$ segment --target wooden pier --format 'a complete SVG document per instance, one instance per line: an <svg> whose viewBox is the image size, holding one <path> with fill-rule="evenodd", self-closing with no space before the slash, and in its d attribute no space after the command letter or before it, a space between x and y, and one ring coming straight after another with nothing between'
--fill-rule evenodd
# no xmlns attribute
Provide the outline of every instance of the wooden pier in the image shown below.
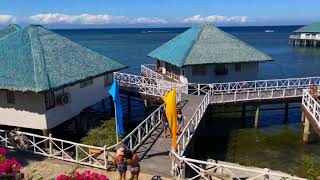
<svg viewBox="0 0 320 180"><path fill-rule="evenodd" d="M162 133L163 129L163 125L161 125L151 136L147 143L142 146L142 147L137 150L138 154L142 155L141 168L142 166L142 172L149 174L159 175L165 177L171 177L171 158L169 155L171 148L171 137L165 138L164 133ZM182 99L177 106L181 109L183 114L185 117L185 123L186 125L197 109L196 107L199 105L203 98L203 96L182 95ZM143 151L147 151L146 154L143 154Z"/></svg>

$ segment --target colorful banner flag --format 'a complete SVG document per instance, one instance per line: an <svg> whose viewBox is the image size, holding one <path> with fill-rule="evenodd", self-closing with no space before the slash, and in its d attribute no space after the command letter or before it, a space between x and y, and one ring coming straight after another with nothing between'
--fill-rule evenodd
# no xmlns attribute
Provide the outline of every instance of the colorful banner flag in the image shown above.
<svg viewBox="0 0 320 180"><path fill-rule="evenodd" d="M175 150L176 149L177 143L177 114L176 97L176 89L174 88L164 96L163 99L165 103L165 106L166 114L171 132L172 140L172 146Z"/></svg>
<svg viewBox="0 0 320 180"><path fill-rule="evenodd" d="M121 99L119 93L119 87L117 83L117 81L113 81L113 82L108 92L112 97L114 102L115 108L115 116L116 120L117 134L122 135L124 134L123 123L123 114L122 110Z"/></svg>

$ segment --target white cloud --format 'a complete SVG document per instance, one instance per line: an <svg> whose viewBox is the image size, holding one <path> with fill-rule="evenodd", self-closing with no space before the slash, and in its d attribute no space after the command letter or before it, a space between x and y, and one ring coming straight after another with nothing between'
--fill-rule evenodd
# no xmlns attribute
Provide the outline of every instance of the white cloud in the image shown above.
<svg viewBox="0 0 320 180"><path fill-rule="evenodd" d="M140 18L136 18L131 20L130 23L135 24L167 24L168 22L167 20L159 18L146 18L142 17Z"/></svg>
<svg viewBox="0 0 320 180"><path fill-rule="evenodd" d="M50 13L46 14L39 14L30 16L26 19L32 23L45 24L84 24L88 25L97 24L101 25L106 24L164 24L168 22L164 19L156 18L147 18L143 17L137 18L130 18L123 16L114 16L106 14L100 15L85 14L75 15L71 15L56 13Z"/></svg>
<svg viewBox="0 0 320 180"><path fill-rule="evenodd" d="M16 22L16 17L11 15L0 15L0 24L11 24Z"/></svg>
<svg viewBox="0 0 320 180"><path fill-rule="evenodd" d="M203 23L207 22L214 23L245 23L249 21L249 17L247 16L230 16L214 15L202 17L201 15L194 15L194 16L187 18L183 19L183 22L186 23Z"/></svg>
<svg viewBox="0 0 320 180"><path fill-rule="evenodd" d="M251 18L247 16L230 16L216 15L206 16L196 15L183 19L177 19L173 20L154 17L135 17L119 16L115 16L107 14L84 14L72 15L60 13L46 13L44 14L37 14L25 17L18 18L12 15L0 15L0 25L5 24L20 23L27 24L31 23L36 24L42 24L47 25L54 24L85 25L96 25L119 24L152 24L156 25L165 24L178 24L185 23L189 24L210 22L208 23L234 24L251 22Z"/></svg>

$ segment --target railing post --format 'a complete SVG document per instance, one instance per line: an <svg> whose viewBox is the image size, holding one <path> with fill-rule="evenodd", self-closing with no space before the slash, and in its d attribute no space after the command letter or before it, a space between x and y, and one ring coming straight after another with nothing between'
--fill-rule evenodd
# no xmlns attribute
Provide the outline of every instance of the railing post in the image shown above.
<svg viewBox="0 0 320 180"><path fill-rule="evenodd" d="M198 97L200 94L200 84L198 84Z"/></svg>
<svg viewBox="0 0 320 180"><path fill-rule="evenodd" d="M107 168L108 163L108 159L106 151L106 146L102 147L105 148L103 150L104 164L104 168L107 169L108 167Z"/></svg>
<svg viewBox="0 0 320 180"><path fill-rule="evenodd" d="M34 145L33 146L34 153L36 153L36 147L35 143L36 145L35 140L35 136L32 136L33 140L32 140Z"/></svg>
<svg viewBox="0 0 320 180"><path fill-rule="evenodd" d="M4 136L5 134L5 146L8 147L8 134L5 130L4 134L5 132Z"/></svg>
<svg viewBox="0 0 320 180"><path fill-rule="evenodd" d="M138 128L138 141L140 145L141 139L141 130L142 129Z"/></svg>
<svg viewBox="0 0 320 180"><path fill-rule="evenodd" d="M129 145L131 151L133 149L133 145L132 142L133 144L132 140L132 136L130 136L130 140Z"/></svg>
<svg viewBox="0 0 320 180"><path fill-rule="evenodd" d="M79 155L78 152L78 147L79 146L75 145L76 153L76 162L78 162Z"/></svg>
<svg viewBox="0 0 320 180"><path fill-rule="evenodd" d="M185 147L185 137L183 133L182 135L182 148L184 151Z"/></svg>
<svg viewBox="0 0 320 180"><path fill-rule="evenodd" d="M50 133L48 138L49 142L49 155L51 156L53 153L53 149L52 138L52 134Z"/></svg>

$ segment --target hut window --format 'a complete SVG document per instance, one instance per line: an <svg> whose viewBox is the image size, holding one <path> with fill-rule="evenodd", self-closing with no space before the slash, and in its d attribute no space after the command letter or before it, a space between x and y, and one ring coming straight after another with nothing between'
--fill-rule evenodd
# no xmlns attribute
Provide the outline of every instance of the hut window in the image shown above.
<svg viewBox="0 0 320 180"><path fill-rule="evenodd" d="M203 76L205 76L207 73L207 69L205 65L194 65L196 66L192 66L192 75Z"/></svg>
<svg viewBox="0 0 320 180"><path fill-rule="evenodd" d="M106 74L104 77L104 86L106 87L110 85L111 83L112 85L113 78L112 74Z"/></svg>
<svg viewBox="0 0 320 180"><path fill-rule="evenodd" d="M224 64L217 64L215 67L215 74L218 75L227 75L228 74L228 70L226 65Z"/></svg>
<svg viewBox="0 0 320 180"><path fill-rule="evenodd" d="M241 70L241 63L237 63L236 62L235 67L236 72L240 72Z"/></svg>
<svg viewBox="0 0 320 180"><path fill-rule="evenodd" d="M15 104L15 99L14 92L10 91L7 91L7 103L11 104Z"/></svg>
<svg viewBox="0 0 320 180"><path fill-rule="evenodd" d="M93 84L93 80L91 79L80 83L80 88L84 88L85 87Z"/></svg>
<svg viewBox="0 0 320 180"><path fill-rule="evenodd" d="M47 110L51 109L55 107L55 101L54 92L50 91L51 92L45 92L44 94L46 109Z"/></svg>

